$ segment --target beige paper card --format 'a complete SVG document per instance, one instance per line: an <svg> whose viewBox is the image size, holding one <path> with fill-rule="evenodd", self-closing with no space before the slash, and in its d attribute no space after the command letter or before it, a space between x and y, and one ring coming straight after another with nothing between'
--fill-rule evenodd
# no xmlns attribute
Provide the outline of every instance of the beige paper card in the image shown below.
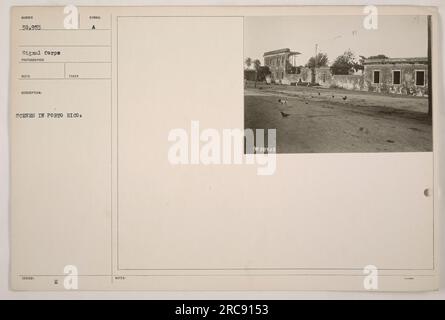
<svg viewBox="0 0 445 320"><path fill-rule="evenodd" d="M438 213L435 209L436 146L434 136L438 75L434 67L437 63L437 10L425 7L14 7L11 12L11 196L11 287L16 290L308 290L409 291L435 290L438 286Z"/></svg>

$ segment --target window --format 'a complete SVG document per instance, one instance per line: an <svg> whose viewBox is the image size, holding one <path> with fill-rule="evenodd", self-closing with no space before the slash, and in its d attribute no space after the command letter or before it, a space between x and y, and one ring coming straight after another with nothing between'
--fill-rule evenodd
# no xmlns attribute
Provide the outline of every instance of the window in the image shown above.
<svg viewBox="0 0 445 320"><path fill-rule="evenodd" d="M397 70L393 71L393 84L396 85L400 85L401 83L401 71L398 70L396 71Z"/></svg>
<svg viewBox="0 0 445 320"><path fill-rule="evenodd" d="M373 74L373 83L375 84L379 84L380 82L380 71L374 71Z"/></svg>
<svg viewBox="0 0 445 320"><path fill-rule="evenodd" d="M416 85L419 86L424 86L425 84L425 71L416 71Z"/></svg>

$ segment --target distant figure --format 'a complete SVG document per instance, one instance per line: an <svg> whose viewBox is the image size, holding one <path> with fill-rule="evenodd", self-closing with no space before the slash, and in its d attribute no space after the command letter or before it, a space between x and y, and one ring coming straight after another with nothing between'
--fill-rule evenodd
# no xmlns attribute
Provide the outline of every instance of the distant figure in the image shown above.
<svg viewBox="0 0 445 320"><path fill-rule="evenodd" d="M282 104L282 105L287 104L287 100L283 99L278 99L278 102Z"/></svg>
<svg viewBox="0 0 445 320"><path fill-rule="evenodd" d="M289 117L291 115L286 113L285 113L281 111L280 112L283 118Z"/></svg>
<svg viewBox="0 0 445 320"><path fill-rule="evenodd" d="M345 101L346 99L347 101L347 96L344 96L342 99Z"/></svg>

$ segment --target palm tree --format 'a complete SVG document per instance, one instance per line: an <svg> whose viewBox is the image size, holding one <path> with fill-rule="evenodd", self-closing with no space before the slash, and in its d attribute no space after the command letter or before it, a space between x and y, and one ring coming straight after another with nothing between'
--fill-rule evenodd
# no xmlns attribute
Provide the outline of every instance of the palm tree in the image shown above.
<svg viewBox="0 0 445 320"><path fill-rule="evenodd" d="M252 60L249 56L247 59L246 57L245 64L247 67L247 68L251 68L250 67L252 64Z"/></svg>

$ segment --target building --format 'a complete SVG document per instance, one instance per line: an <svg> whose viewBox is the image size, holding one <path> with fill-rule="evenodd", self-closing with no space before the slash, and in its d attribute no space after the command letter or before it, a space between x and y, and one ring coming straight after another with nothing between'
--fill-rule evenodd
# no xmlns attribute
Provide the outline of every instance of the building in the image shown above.
<svg viewBox="0 0 445 320"><path fill-rule="evenodd" d="M267 52L263 54L264 61L264 65L268 67L271 73L271 80L276 83L282 83L282 80L286 78L288 74L295 73L295 69L297 65L296 58L301 53L292 51L288 48L281 49Z"/></svg>
<svg viewBox="0 0 445 320"><path fill-rule="evenodd" d="M429 62L428 58L386 58L384 59L366 59L364 62L364 86L367 91L398 94L422 96L428 95L428 66Z"/></svg>

